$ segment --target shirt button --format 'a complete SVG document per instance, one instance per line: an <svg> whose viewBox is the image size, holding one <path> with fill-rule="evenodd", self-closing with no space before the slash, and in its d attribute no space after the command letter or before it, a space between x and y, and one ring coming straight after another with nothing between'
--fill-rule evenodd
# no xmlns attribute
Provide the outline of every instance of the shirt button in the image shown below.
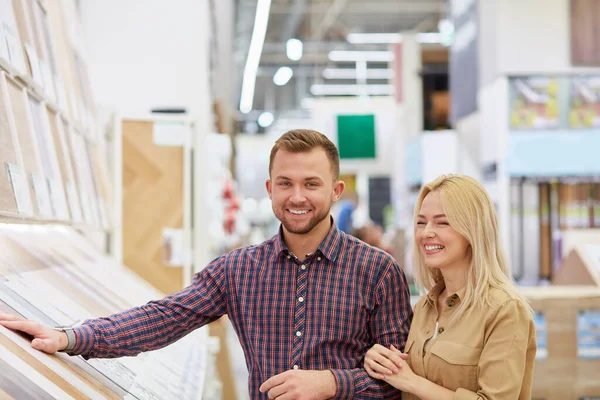
<svg viewBox="0 0 600 400"><path fill-rule="evenodd" d="M291 259L291 256L289 255L287 255L287 259Z"/></svg>
<svg viewBox="0 0 600 400"><path fill-rule="evenodd" d="M301 302L305 301L304 300L304 298L303 297L299 297L298 301Z"/></svg>
<svg viewBox="0 0 600 400"><path fill-rule="evenodd" d="M447 303L449 307L453 307L455 304L454 300L449 300Z"/></svg>
<svg viewBox="0 0 600 400"><path fill-rule="evenodd" d="M304 264L302 264L301 267L302 270L305 270L306 269L306 265Z"/></svg>
<svg viewBox="0 0 600 400"><path fill-rule="evenodd" d="M298 365L294 365L293 368L294 370L298 370L299 368L299 366Z"/></svg>
<svg viewBox="0 0 600 400"><path fill-rule="evenodd" d="M297 337L299 337L303 334L299 331L297 331L296 334Z"/></svg>
<svg viewBox="0 0 600 400"><path fill-rule="evenodd" d="M320 261L321 261L321 257L317 257L317 260Z"/></svg>
<svg viewBox="0 0 600 400"><path fill-rule="evenodd" d="M458 299L458 295L456 293L452 295L451 298L454 300Z"/></svg>
<svg viewBox="0 0 600 400"><path fill-rule="evenodd" d="M440 334L444 332L444 328L442 327L441 326L438 330L438 334Z"/></svg>

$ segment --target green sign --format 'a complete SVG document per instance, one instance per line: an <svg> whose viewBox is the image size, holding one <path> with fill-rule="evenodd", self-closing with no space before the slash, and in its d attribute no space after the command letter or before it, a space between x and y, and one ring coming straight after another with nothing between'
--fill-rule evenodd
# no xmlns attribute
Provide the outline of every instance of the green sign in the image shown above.
<svg viewBox="0 0 600 400"><path fill-rule="evenodd" d="M341 159L371 159L376 158L375 120L375 115L337 115L337 122L338 144Z"/></svg>

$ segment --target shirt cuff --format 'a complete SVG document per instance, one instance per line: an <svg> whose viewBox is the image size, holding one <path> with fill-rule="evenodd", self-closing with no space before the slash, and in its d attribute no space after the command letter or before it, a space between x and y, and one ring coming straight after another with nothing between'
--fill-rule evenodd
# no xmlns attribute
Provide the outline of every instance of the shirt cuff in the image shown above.
<svg viewBox="0 0 600 400"><path fill-rule="evenodd" d="M94 331L92 327L87 325L82 325L72 329L75 335L75 345L72 351L68 354L88 354L93 349L95 340Z"/></svg>
<svg viewBox="0 0 600 400"><path fill-rule="evenodd" d="M333 374L336 380L336 393L333 399L348 399L354 397L354 378L352 372L353 371L341 369L331 369L332 374Z"/></svg>
<svg viewBox="0 0 600 400"><path fill-rule="evenodd" d="M458 388L460 389L457 389L453 397L453 400L477 400L481 398L476 393L463 388Z"/></svg>

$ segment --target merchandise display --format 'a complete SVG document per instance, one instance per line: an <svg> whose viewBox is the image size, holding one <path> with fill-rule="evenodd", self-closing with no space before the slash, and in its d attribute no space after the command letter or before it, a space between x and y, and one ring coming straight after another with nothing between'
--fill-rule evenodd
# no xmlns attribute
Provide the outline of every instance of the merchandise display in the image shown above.
<svg viewBox="0 0 600 400"><path fill-rule="evenodd" d="M164 296L160 292L101 254L70 228L54 226L38 227L3 225L0 229L0 243L4 250L0 258L0 309L52 326L69 326L81 323L85 319L108 315ZM169 398L188 399L199 398L203 390L209 354L207 327L197 330L167 348L121 359L92 359L85 361L80 357L71 357L62 353L52 356L31 349L28 338L0 327L0 346L29 364L35 360L34 368L54 370L60 378L44 375L56 386L67 387L71 397L146 399L164 399ZM0 350L0 359L5 359Z"/></svg>

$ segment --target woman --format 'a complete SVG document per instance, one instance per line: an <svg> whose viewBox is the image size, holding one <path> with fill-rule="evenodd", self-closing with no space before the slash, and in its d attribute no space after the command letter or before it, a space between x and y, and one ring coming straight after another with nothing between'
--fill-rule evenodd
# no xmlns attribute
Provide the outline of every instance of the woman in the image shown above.
<svg viewBox="0 0 600 400"><path fill-rule="evenodd" d="M450 175L441 177L422 188L416 204L413 256L414 273L417 283L429 292L416 303L411 328L403 354L392 346L389 350L377 344L366 353L364 367L372 377L384 380L403 392L403 399L441 400L474 399L495 399L510 400L531 398L532 377L536 349L535 332L531 309L514 285L501 248L497 219L491 198L477 181L466 176Z"/></svg>

